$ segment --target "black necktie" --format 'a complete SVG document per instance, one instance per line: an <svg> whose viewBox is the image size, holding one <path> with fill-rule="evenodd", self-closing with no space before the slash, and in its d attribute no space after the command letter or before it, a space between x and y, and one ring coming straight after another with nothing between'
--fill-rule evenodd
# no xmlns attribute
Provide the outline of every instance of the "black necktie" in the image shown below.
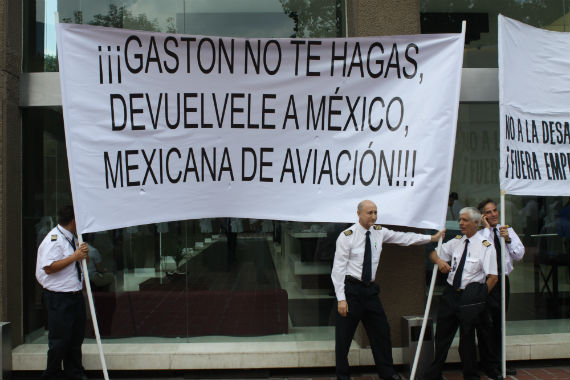
<svg viewBox="0 0 570 380"><path fill-rule="evenodd" d="M82 278L81 267L79 262L77 261L76 260L75 265L78 277L78 279L81 283ZM74 251L78 248L76 248L75 239L73 239L72 242L73 242L72 247L73 245Z"/></svg>
<svg viewBox="0 0 570 380"><path fill-rule="evenodd" d="M494 241L496 253L497 267L499 276L501 273L502 266L501 251L501 245L500 240L498 236L498 231L496 227L493 228L494 236Z"/></svg>
<svg viewBox="0 0 570 380"><path fill-rule="evenodd" d="M469 238L465 240L465 245L459 265L454 276L453 283L453 288L456 290L460 289L461 284L462 274L464 267L467 255L468 246L469 242Z"/></svg>
<svg viewBox="0 0 570 380"><path fill-rule="evenodd" d="M370 231L366 232L365 246L365 250L363 263L362 276L361 280L366 284L370 282L371 280L371 250Z"/></svg>
<svg viewBox="0 0 570 380"><path fill-rule="evenodd" d="M59 228L59 225L57 228L64 237L66 239L73 249L75 253L75 251L77 248L75 243L75 239L72 237L71 241ZM77 261L76 260L75 265L78 277L78 279L81 283L82 279L81 268L79 262Z"/></svg>

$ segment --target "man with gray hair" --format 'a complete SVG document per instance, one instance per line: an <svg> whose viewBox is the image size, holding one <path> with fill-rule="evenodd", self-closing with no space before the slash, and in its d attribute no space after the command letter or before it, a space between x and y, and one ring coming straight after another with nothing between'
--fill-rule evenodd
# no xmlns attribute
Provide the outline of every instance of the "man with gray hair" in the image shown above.
<svg viewBox="0 0 570 380"><path fill-rule="evenodd" d="M481 213L476 208L466 207L460 210L459 226L463 235L459 235L442 245L439 255L433 250L429 257L438 267L441 272L448 274L446 287L441 298L437 318L437 328L435 338L435 357L433 363L423 375L424 380L440 380L443 366L447 357L448 352L458 328L460 332L459 352L463 368L463 376L465 380L476 380L480 379L476 366L475 328L481 314L484 310L487 296L497 282L497 265L494 255L494 248L492 244L476 232L481 219Z"/></svg>
<svg viewBox="0 0 570 380"><path fill-rule="evenodd" d="M377 207L371 200L364 200L357 205L358 222L340 234L337 240L332 272L331 276L338 302L335 335L336 374L338 380L350 380L348 354L354 334L359 322L362 321L369 338L378 376L385 380L400 380L400 376L396 373L393 364L390 330L384 310L379 298L379 287L375 280L383 243L392 243L405 246L424 244L438 241L444 230L430 236L408 232L396 232L375 224L377 219Z"/></svg>

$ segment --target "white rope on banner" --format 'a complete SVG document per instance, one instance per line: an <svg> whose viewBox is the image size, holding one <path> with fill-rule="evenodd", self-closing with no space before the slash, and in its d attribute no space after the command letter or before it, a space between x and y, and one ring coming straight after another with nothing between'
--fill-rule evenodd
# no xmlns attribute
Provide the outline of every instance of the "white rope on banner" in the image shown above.
<svg viewBox="0 0 570 380"><path fill-rule="evenodd" d="M91 288L89 280L87 261L84 258L82 261L82 267L84 282L85 283L89 306L95 335L96 339L102 368L105 380L109 380L109 378L100 337L99 329L97 320L95 310ZM58 12L54 12L54 19L56 26L59 22L59 16ZM78 234L79 245L83 244L83 239L82 234Z"/></svg>

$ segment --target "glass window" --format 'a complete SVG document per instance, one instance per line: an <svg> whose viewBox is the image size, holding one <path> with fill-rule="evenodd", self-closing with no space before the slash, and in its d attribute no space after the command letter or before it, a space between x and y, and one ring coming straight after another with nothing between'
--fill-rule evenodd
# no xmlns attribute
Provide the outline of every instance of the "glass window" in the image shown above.
<svg viewBox="0 0 570 380"><path fill-rule="evenodd" d="M64 134L61 110L47 108L31 112L23 111L22 116L22 122L24 126L22 133L23 147L22 151L23 195L22 209L23 215L23 243L23 258L24 310L24 326L43 326L41 289L35 278L35 267L37 248L48 232L56 226L56 220L57 210L62 206L71 202L71 195L66 154L64 142ZM33 331L29 328L27 332Z"/></svg>
<svg viewBox="0 0 570 380"><path fill-rule="evenodd" d="M333 340L334 313L336 306L330 275L335 240L345 225L320 223L316 224L247 219L216 218L143 225L85 235L84 239L91 246L89 273L101 335L105 338L144 339L174 337L194 341L243 340L247 339L288 340ZM52 15L57 10L60 21L177 33L214 34L244 37L328 37L344 35L344 3L335 0L307 1L267 1L263 0L225 1L152 1L148 0L87 2L76 0L39 0L26 2L26 21L32 25L26 38L26 71L57 71ZM37 247L49 230L55 227L57 210L71 200L61 107L49 108L29 108L23 110L24 200L23 214L25 283L25 332L27 342L45 343L47 339L40 287L34 277ZM124 339L113 339L109 342L120 342Z"/></svg>
<svg viewBox="0 0 570 380"><path fill-rule="evenodd" d="M420 20L422 33L452 33L460 32L462 19L467 21L464 67L484 68L485 67L498 67L497 41L498 35L497 17L499 13L503 15L536 27L557 31L570 31L569 19L570 5L568 1L562 0L537 0L533 1L505 0L496 1L488 0L464 0L460 1L438 0L421 0L420 5Z"/></svg>
<svg viewBox="0 0 570 380"><path fill-rule="evenodd" d="M238 0L106 0L96 1L66 0L27 0L25 4L24 52L24 72L58 71L56 52L56 40L55 29L56 11L59 22L95 25L120 28L171 33L209 35L236 37L283 37L335 37L344 36L344 1L338 0Z"/></svg>
<svg viewBox="0 0 570 380"><path fill-rule="evenodd" d="M104 338L175 337L197 341L241 339L294 340L333 340L335 301L330 276L336 236L347 226L340 224L287 222L267 220L218 218L180 221L132 227L83 236L91 247L90 279L94 292L101 333ZM60 22L71 22L174 33L221 35L243 37L331 37L344 35L344 2L334 0L307 1L265 0L132 0L128 1L28 0L25 4L24 71L57 71L53 12L58 12ZM560 197L508 197L506 204L506 219L520 235L526 248L525 256L512 273L508 334L567 332L570 283L568 271L570 244L569 199ZM23 246L26 338L28 342L46 342L40 291L34 276L37 246L45 234L55 226L57 209L71 200L61 108L23 109ZM568 5L563 1L468 1L456 2L423 0L421 4L422 32L458 32L462 16L468 18L465 67L496 67L496 16L499 12L535 26L568 31ZM484 198L498 199L498 104L460 104L454 164L450 191L458 195L451 198L448 239L459 229L453 216L461 205L475 206Z"/></svg>
<svg viewBox="0 0 570 380"><path fill-rule="evenodd" d="M89 278L93 292L102 338L166 337L189 338L215 336L242 337L274 335L271 339L333 339L333 318L336 305L330 275L336 237L347 226L340 224L283 222L279 221L229 218L216 218L143 225L84 235L83 239L90 245ZM23 111L24 127L24 197L27 201L24 210L24 240L25 292L34 297L26 297L26 330L28 342L42 342L46 340L41 300L41 289L34 277L35 260L38 245L57 223L56 216L58 208L71 202L61 109L27 109Z"/></svg>

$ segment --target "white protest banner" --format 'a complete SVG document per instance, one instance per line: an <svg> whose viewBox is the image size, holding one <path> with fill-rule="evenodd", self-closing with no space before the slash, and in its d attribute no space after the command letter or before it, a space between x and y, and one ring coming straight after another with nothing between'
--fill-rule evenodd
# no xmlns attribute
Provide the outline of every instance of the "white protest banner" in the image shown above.
<svg viewBox="0 0 570 380"><path fill-rule="evenodd" d="M67 149L78 231L83 233L148 223L209 217L241 217L300 221L353 222L358 201L371 198L378 204L381 223L440 229L444 222L453 157L464 40L461 34L331 39L248 39L177 35L67 24L58 24L57 37Z"/></svg>
<svg viewBox="0 0 570 380"><path fill-rule="evenodd" d="M499 80L500 102L500 186L507 193L517 195L538 195L545 196L570 195L570 33L556 32L538 29L499 15Z"/></svg>

